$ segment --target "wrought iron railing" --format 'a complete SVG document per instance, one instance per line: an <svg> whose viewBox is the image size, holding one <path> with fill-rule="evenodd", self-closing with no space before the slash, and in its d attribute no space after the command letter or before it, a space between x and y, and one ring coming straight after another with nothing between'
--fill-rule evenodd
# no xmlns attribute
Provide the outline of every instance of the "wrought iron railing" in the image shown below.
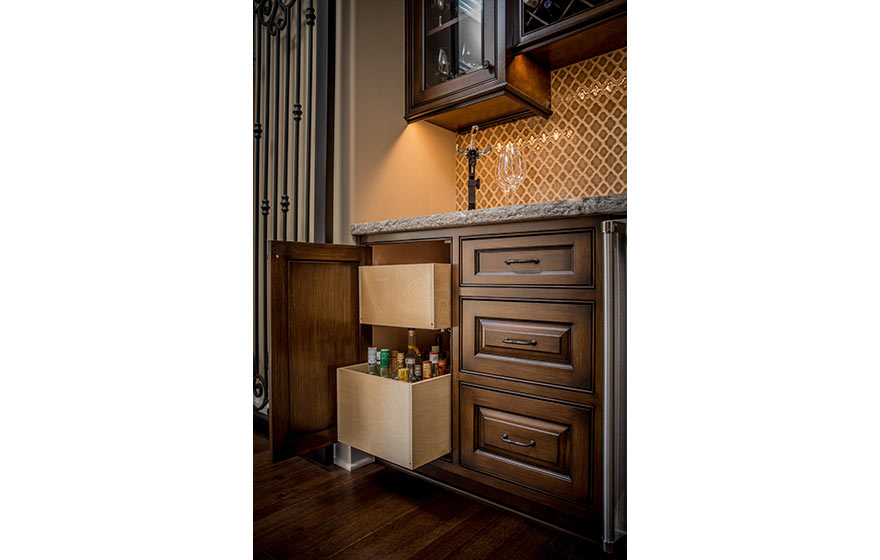
<svg viewBox="0 0 880 560"><path fill-rule="evenodd" d="M267 248L270 240L317 242L332 243L334 86L335 48L335 0L254 0L253 22L254 44L254 149L253 213L254 225L254 336L253 393L255 417L265 418L269 400L269 385Z"/></svg>

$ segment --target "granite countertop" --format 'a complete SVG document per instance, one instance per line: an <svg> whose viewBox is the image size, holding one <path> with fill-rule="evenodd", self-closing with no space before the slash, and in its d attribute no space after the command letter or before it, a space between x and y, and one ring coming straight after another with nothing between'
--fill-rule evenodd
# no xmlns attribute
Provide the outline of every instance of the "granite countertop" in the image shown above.
<svg viewBox="0 0 880 560"><path fill-rule="evenodd" d="M627 194L621 194L572 199L447 213L354 224L350 227L352 235L414 231L476 225L495 224L553 218L614 214L627 214Z"/></svg>

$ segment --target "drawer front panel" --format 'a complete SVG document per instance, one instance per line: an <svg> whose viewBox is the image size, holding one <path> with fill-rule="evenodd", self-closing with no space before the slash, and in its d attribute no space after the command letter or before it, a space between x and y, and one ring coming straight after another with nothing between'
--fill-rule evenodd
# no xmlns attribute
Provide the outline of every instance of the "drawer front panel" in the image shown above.
<svg viewBox="0 0 880 560"><path fill-rule="evenodd" d="M595 287L593 275L593 229L575 232L474 239L464 239L461 244L461 285L530 285Z"/></svg>
<svg viewBox="0 0 880 560"><path fill-rule="evenodd" d="M595 472L591 463L594 408L546 401L526 396L462 384L460 389L461 439L461 463L468 468L561 498L580 503L591 502L591 482Z"/></svg>
<svg viewBox="0 0 880 560"><path fill-rule="evenodd" d="M553 471L564 473L569 472L570 426L524 416L480 406L475 412L477 425L476 448L483 451L506 457Z"/></svg>
<svg viewBox="0 0 880 560"><path fill-rule="evenodd" d="M591 302L571 303L520 302L494 300L462 299L462 369L469 371L492 374L593 391L593 367L595 350L594 331L594 306Z"/></svg>

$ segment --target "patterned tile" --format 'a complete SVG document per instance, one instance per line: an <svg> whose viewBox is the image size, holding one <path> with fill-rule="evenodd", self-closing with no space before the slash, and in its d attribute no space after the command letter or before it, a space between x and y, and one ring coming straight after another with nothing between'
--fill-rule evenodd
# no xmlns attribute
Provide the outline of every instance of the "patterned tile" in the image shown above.
<svg viewBox="0 0 880 560"><path fill-rule="evenodd" d="M480 130L475 137L478 147L493 145L493 153L479 160L477 167L477 177L481 179L481 187L476 194L477 208L505 206L505 195L496 184L495 167L497 151L510 141L522 147L526 166L525 179L512 195L512 204L519 204L626 192L626 47L591 59L551 71L551 99L553 114L547 120L537 116ZM456 206L458 210L466 209L467 186L467 165L465 157L459 156L456 163ZM469 141L469 133L457 136L458 145L465 147Z"/></svg>

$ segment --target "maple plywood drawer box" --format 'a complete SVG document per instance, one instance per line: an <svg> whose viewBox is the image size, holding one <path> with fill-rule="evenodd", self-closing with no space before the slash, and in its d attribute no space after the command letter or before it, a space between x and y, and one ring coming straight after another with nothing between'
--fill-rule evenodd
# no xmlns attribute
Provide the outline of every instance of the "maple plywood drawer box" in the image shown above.
<svg viewBox="0 0 880 560"><path fill-rule="evenodd" d="M363 266L359 267L359 297L360 323L385 326L437 330L451 327L451 264L428 263L395 265Z"/></svg>
<svg viewBox="0 0 880 560"><path fill-rule="evenodd" d="M367 374L367 363L337 368L337 419L338 441L409 469L415 469L451 452L451 387L452 375L445 375L412 384Z"/></svg>

